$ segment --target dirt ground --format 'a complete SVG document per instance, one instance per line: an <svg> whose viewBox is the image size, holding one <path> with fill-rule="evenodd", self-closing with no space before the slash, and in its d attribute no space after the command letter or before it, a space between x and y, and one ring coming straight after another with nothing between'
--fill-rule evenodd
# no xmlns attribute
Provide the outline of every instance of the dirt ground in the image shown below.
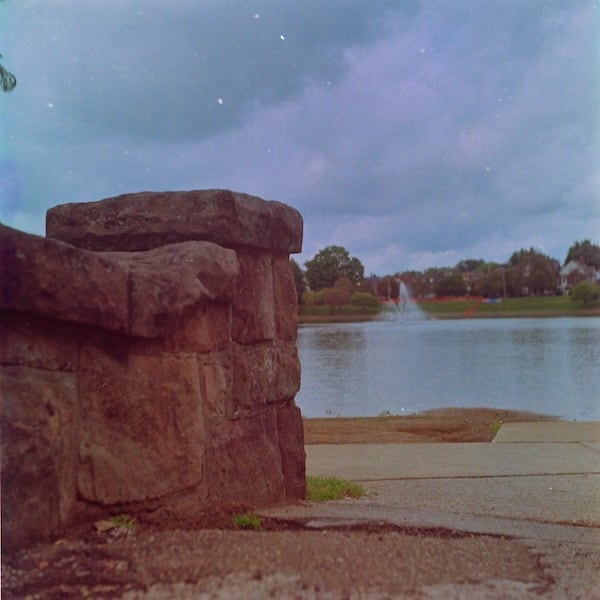
<svg viewBox="0 0 600 600"><path fill-rule="evenodd" d="M388 416L368 418L317 418L304 420L305 444L377 443L425 443L448 442L486 442L492 440L502 423L547 420L553 420L553 417L530 412L484 408L447 408L428 411L407 416Z"/></svg>
<svg viewBox="0 0 600 600"><path fill-rule="evenodd" d="M477 597L479 582L485 582L485 598L505 598L507 590L517 597L543 596L553 584L553 577L548 571L543 552L533 550L520 541L495 536L459 533L450 530L392 526L381 522L343 530L312 530L302 524L265 519L261 531L242 531L233 527L232 513L198 515L190 524L158 522L140 516L134 530L104 529L92 523L80 525L58 540L2 555L2 598L49 598L262 598L266 597L321 598L435 598L450 597L458 589L470 597ZM305 426L306 443L460 442L491 440L502 422L546 419L551 418L529 413L483 409L443 409L406 417L384 417L365 419L306 419Z"/></svg>
<svg viewBox="0 0 600 600"><path fill-rule="evenodd" d="M552 583L543 563L541 554L516 541L492 536L451 534L445 531L373 527L369 530L270 530L255 532L217 529L155 531L142 529L119 536L95 533L79 539L68 538L57 544L39 545L2 564L2 599L124 598L128 599L265 598L376 598L453 597L448 586L476 585L476 581L485 581L487 592L500 582L509 582L519 590L543 595ZM423 587L441 588L438 596L418 596ZM503 595L484 595L493 598L507 597Z"/></svg>

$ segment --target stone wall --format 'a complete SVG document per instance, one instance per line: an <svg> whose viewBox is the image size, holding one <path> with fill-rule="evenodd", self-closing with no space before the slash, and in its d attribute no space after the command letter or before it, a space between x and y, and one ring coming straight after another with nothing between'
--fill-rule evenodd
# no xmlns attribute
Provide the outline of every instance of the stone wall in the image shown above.
<svg viewBox="0 0 600 600"><path fill-rule="evenodd" d="M305 461L302 420L294 399L301 382L296 345L296 292L288 254L301 250L302 220L298 212L285 205L223 190L133 194L90 203L62 205L47 211L47 238L0 227L0 355L2 474L2 537L6 548L58 535L69 524L92 511L104 513L166 510L183 518L202 508L239 504L268 505L305 497Z"/></svg>

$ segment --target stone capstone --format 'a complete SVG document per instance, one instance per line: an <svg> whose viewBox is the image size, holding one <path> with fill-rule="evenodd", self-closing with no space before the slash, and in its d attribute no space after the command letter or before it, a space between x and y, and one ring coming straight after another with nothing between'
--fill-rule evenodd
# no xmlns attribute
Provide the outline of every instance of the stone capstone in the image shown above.
<svg viewBox="0 0 600 600"><path fill-rule="evenodd" d="M81 248L98 251L141 251L173 243L193 240L212 241L222 246L237 249L244 247L288 254L301 251L303 228L302 217L298 211L279 202L267 201L242 193L216 189L172 192L144 192L124 195L95 202L63 204L48 210L46 220L46 236L59 239Z"/></svg>
<svg viewBox="0 0 600 600"><path fill-rule="evenodd" d="M302 219L294 208L228 191L210 190L197 192L141 193L85 204L62 205L47 212L48 238L37 237L0 225L0 415L2 463L2 540L6 549L57 536L74 521L94 512L177 510L182 517L213 506L281 503L305 497L305 460L301 414L293 401L300 385L300 367L296 345L296 293L288 253L301 249Z"/></svg>

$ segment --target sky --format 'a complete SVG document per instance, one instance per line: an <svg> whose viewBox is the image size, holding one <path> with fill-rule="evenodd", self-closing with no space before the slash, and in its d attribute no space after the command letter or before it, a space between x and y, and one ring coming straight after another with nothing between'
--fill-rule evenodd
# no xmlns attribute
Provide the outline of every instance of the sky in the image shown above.
<svg viewBox="0 0 600 600"><path fill-rule="evenodd" d="M0 222L27 232L44 235L46 209L61 203L92 201L131 192L225 188L287 203L300 211L304 219L304 251L294 258L301 264L327 245L341 245L365 265L365 274L384 274L452 265L469 257L505 263L516 250L532 247L562 262L574 240L600 239L600 2L589 0L239 0L5 0L0 3L0 62L18 78L15 90L0 94Z"/></svg>

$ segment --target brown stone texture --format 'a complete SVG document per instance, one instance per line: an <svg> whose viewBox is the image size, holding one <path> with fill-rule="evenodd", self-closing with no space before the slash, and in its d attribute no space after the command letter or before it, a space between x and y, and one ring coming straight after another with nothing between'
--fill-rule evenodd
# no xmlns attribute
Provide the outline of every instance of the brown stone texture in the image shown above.
<svg viewBox="0 0 600 600"><path fill-rule="evenodd" d="M262 404L271 403L294 398L299 389L300 380L299 361L295 343L268 343L245 346L234 344L233 351L233 397L235 409L240 410Z"/></svg>
<svg viewBox="0 0 600 600"><path fill-rule="evenodd" d="M304 497L305 487L302 415L293 402L300 385L300 367L296 345L296 294L288 253L301 250L302 219L295 209L229 191L212 190L196 192L139 193L92 203L59 206L47 212L48 239L0 226L0 362L2 450L2 543L10 548L60 534L73 520L93 511L175 511L184 518L204 507L234 504L271 504Z"/></svg>
<svg viewBox="0 0 600 600"><path fill-rule="evenodd" d="M168 351L177 352L194 352L199 353L216 352L226 350L230 347L231 339L231 305L226 303L200 304L191 310L185 312L187 318L182 326L174 329L169 335L165 336L163 345Z"/></svg>
<svg viewBox="0 0 600 600"><path fill-rule="evenodd" d="M232 417L234 412L233 389L233 367L232 354L229 350L222 352L205 354L199 357L199 374L204 413L206 418L219 417Z"/></svg>
<svg viewBox="0 0 600 600"><path fill-rule="evenodd" d="M82 251L64 243L23 233L0 224L0 309L10 309L78 323L92 324L111 330L125 330L127 323L127 296L128 280L127 273L119 265L96 253Z"/></svg>
<svg viewBox="0 0 600 600"><path fill-rule="evenodd" d="M286 255L282 257L278 257L273 260L273 283L274 303L277 308L274 315L276 332L277 339L287 341L295 341L297 336L297 326L298 302L295 282L289 259Z"/></svg>
<svg viewBox="0 0 600 600"><path fill-rule="evenodd" d="M19 545L29 540L50 538L68 522L75 503L78 444L80 420L77 398L77 380L73 373L50 371L22 366L3 366L0 372L0 426L1 440L2 538L4 547Z"/></svg>
<svg viewBox="0 0 600 600"><path fill-rule="evenodd" d="M108 253L104 254L123 267L129 275L129 313L128 332L135 336L156 337L181 330L188 319L188 315L198 304L217 301L230 301L238 273L238 262L234 252L209 242L189 242L165 246L146 252Z"/></svg>
<svg viewBox="0 0 600 600"><path fill-rule="evenodd" d="M73 327L69 324L62 321L44 319L11 311L0 311L0 365L21 365L53 371L75 372L78 368L78 338Z"/></svg>
<svg viewBox="0 0 600 600"><path fill-rule="evenodd" d="M248 414L243 417L219 422L213 430L207 450L207 482L213 504L260 504L265 505L282 502L285 498L285 486L281 454L279 446L276 414L274 408L267 408L257 414Z"/></svg>
<svg viewBox="0 0 600 600"><path fill-rule="evenodd" d="M268 254L263 253L254 255L243 252L240 256L240 272L234 296L233 307L232 336L233 340L242 344L250 344L275 338L275 314L272 261Z"/></svg>
<svg viewBox="0 0 600 600"><path fill-rule="evenodd" d="M200 483L202 476L204 430L196 359L192 356L142 356L129 354L125 343L112 348L83 345L80 358L79 381L82 420L78 490L81 498L106 505L140 501L181 491Z"/></svg>
<svg viewBox="0 0 600 600"><path fill-rule="evenodd" d="M84 251L59 241L26 234L0 225L0 277L2 284L0 295L0 309L8 309L51 317L65 321L91 325L107 329L127 332L135 336L154 337L180 329L187 316L198 304L216 301L230 301L237 281L238 263L235 252L209 242L192 242L167 246L143 253L96 253Z"/></svg>
<svg viewBox="0 0 600 600"><path fill-rule="evenodd" d="M46 213L46 235L85 249L100 251L141 251L177 242L193 240L211 241L223 246L237 248L243 247L288 253L301 252L303 226L302 217L296 210L279 202L267 201L242 193L216 189L172 192L142 192L86 203L73 203L56 206Z"/></svg>
<svg viewBox="0 0 600 600"><path fill-rule="evenodd" d="M291 401L278 407L277 412L278 434L287 499L304 499L306 494L306 476L304 442L304 429L300 409Z"/></svg>

